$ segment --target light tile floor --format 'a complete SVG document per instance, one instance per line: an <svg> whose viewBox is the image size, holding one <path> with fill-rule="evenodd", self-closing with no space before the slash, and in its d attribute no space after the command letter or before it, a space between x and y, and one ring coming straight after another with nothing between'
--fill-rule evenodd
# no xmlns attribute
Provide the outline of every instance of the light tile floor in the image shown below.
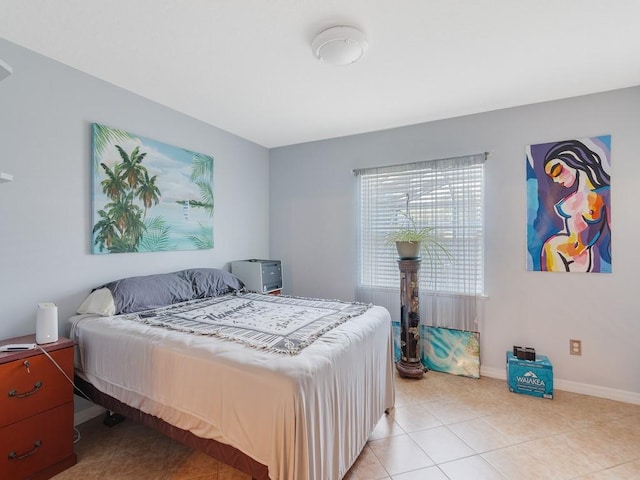
<svg viewBox="0 0 640 480"><path fill-rule="evenodd" d="M530 479L623 480L640 479L640 406L560 391L556 391L553 401L510 393L504 381L484 377L477 380L429 371L421 381L396 378L397 399L395 411L381 419L360 456L343 480L437 480ZM250 480L248 476L164 437L147 428L128 421L111 428L102 426L102 418L96 418L79 426L82 437L76 446L79 464L53 478L57 480L89 479Z"/></svg>

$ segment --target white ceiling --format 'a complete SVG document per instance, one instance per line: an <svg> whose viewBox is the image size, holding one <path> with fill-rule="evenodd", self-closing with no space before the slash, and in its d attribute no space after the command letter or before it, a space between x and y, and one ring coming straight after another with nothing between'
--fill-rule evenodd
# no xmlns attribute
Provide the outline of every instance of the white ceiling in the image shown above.
<svg viewBox="0 0 640 480"><path fill-rule="evenodd" d="M0 0L0 36L10 41L266 147L274 147L353 134L631 86L640 85L640 0L149 0ZM369 51L359 63L342 67L329 66L314 59L310 47L311 39L324 28L344 24L357 27L368 36Z"/></svg>

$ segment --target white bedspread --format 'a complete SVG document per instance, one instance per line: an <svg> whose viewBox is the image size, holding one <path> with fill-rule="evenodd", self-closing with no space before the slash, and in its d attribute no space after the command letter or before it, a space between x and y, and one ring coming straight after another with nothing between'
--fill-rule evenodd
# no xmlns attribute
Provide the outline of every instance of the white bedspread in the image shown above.
<svg viewBox="0 0 640 480"><path fill-rule="evenodd" d="M390 315L386 309L377 306L329 331L294 357L253 349L230 341L169 330L114 318L83 315L72 317L72 337L78 344L77 373L106 394L200 437L214 439L233 446L268 467L271 480L340 480L359 455L369 435L384 412L394 404L393 362Z"/></svg>

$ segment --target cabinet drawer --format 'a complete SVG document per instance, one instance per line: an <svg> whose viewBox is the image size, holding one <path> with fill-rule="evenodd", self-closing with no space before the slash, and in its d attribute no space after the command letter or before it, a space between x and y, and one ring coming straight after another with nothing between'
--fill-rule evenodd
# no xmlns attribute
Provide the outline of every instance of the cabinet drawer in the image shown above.
<svg viewBox="0 0 640 480"><path fill-rule="evenodd" d="M29 478L35 474L62 462L67 462L69 466L76 462L73 450L73 403L69 402L53 409L0 429L0 470L2 478L13 479L22 479Z"/></svg>
<svg viewBox="0 0 640 480"><path fill-rule="evenodd" d="M0 427L8 425L57 406L72 401L73 387L46 355L43 354L9 362L0 365ZM73 375L73 348L63 348L49 353L71 379ZM28 361L28 368L24 363Z"/></svg>

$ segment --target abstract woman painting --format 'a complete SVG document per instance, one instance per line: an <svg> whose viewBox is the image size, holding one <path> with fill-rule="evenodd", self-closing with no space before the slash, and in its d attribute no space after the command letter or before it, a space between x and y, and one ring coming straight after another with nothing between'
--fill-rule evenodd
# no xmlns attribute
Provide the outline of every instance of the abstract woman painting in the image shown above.
<svg viewBox="0 0 640 480"><path fill-rule="evenodd" d="M611 135L562 141L528 146L526 150L527 170L527 197L528 219L527 223L528 247L527 268L531 271L578 272L608 273L612 272L611 245L610 171Z"/></svg>

